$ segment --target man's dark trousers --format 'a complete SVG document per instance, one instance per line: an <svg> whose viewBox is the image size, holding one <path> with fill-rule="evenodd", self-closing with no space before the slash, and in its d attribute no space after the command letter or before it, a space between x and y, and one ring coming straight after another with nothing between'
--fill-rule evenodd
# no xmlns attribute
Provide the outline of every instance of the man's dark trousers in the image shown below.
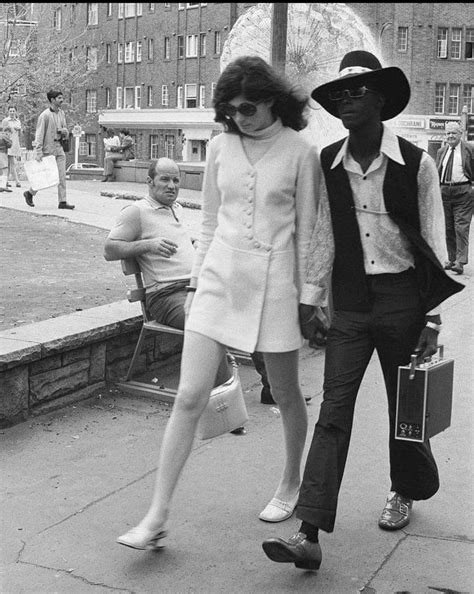
<svg viewBox="0 0 474 594"><path fill-rule="evenodd" d="M307 459L297 510L298 518L328 532L333 531L335 521L338 495L343 475L349 447L356 398L364 374L375 348L380 361L384 377L388 400L390 431L389 443L390 459L391 489L406 497L416 500L427 499L436 493L439 487L438 471L428 441L424 444L395 440L394 433L398 366L409 362L424 324L424 312L421 307L414 269L397 274L381 274L367 277L371 304L371 312L335 311L327 342L325 364L324 396ZM360 495L364 494L367 484L361 480Z"/></svg>
<svg viewBox="0 0 474 594"><path fill-rule="evenodd" d="M471 188L470 182L462 185L441 185L441 190L445 215L446 235L446 240L449 262L457 262L464 265L468 264L469 238L470 226L473 212L474 200L474 192Z"/></svg>

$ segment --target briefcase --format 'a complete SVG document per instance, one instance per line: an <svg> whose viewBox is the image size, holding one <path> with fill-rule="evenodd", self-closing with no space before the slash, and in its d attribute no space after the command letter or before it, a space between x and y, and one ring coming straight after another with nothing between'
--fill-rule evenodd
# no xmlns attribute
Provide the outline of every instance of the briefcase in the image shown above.
<svg viewBox="0 0 474 594"><path fill-rule="evenodd" d="M439 344L437 354L421 364L416 365L416 355L412 355L410 365L398 367L398 381L395 432L395 439L409 441L424 442L449 427L451 422L453 383L454 360L443 358L444 351L443 346Z"/></svg>

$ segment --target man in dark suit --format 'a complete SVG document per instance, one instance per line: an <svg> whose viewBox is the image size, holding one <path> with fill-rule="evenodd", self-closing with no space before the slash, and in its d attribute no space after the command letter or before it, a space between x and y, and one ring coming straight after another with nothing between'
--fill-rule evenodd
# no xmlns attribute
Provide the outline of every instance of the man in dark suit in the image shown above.
<svg viewBox="0 0 474 594"><path fill-rule="evenodd" d="M468 262L469 236L474 197L472 187L474 179L474 146L461 140L462 128L458 122L453 121L446 124L446 145L438 150L436 163L440 178L446 228L446 240L449 260L445 265L445 269L453 271L458 274L463 274L464 267Z"/></svg>

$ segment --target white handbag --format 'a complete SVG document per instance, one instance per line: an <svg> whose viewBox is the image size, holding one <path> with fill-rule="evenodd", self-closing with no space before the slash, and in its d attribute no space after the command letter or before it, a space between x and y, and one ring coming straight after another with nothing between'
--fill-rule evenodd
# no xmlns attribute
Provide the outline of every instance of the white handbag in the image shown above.
<svg viewBox="0 0 474 594"><path fill-rule="evenodd" d="M43 157L41 161L33 160L25 161L24 166L25 172L28 178L29 183L32 190L36 191L48 188L59 184L59 174L55 156L51 155Z"/></svg>
<svg viewBox="0 0 474 594"><path fill-rule="evenodd" d="M237 365L234 358L232 360L233 373L231 378L223 384L213 389L208 403L199 420L196 433L197 437L203 440L212 438L233 431L238 428L243 426L248 420L248 415L244 399L239 375Z"/></svg>

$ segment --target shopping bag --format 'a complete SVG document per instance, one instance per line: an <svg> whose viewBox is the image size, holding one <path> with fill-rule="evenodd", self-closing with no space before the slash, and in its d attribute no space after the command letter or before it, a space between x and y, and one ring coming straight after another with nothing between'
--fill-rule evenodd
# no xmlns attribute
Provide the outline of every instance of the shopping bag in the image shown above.
<svg viewBox="0 0 474 594"><path fill-rule="evenodd" d="M51 187L59 184L59 174L55 156L50 155L43 157L42 161L33 160L25 161L24 167L31 189L36 191Z"/></svg>

